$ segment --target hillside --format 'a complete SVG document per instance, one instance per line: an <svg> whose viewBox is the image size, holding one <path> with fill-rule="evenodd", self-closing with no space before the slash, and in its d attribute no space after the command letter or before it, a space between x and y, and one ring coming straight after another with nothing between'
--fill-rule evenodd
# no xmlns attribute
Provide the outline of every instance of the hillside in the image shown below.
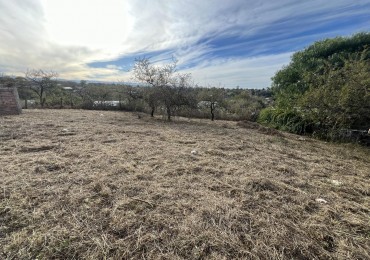
<svg viewBox="0 0 370 260"><path fill-rule="evenodd" d="M370 259L370 170L370 153L368 149L354 145L333 144L289 134L238 125L234 122L178 119L171 122L122 112L65 110L25 110L21 116L0 117L0 259L9 259L182 259Z"/></svg>

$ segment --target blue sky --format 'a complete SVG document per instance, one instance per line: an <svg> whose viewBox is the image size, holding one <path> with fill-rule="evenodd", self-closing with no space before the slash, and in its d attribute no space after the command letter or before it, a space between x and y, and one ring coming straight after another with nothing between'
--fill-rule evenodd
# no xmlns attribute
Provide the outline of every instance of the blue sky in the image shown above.
<svg viewBox="0 0 370 260"><path fill-rule="evenodd" d="M167 62L173 57L178 60L178 71L191 73L195 84L206 86L212 85L228 87L259 88L270 87L271 78L277 70L288 64L292 53L302 49L316 41L337 36L350 36L356 32L370 32L370 0L359 1L339 0L334 1L312 0L308 1L286 0L277 1L245 0L202 0L65 0L61 1L39 0L0 0L0 72L12 75L21 75L29 68L51 69L58 72L60 78L77 80L122 81L130 82L134 81L130 70L136 58L147 57L159 64Z"/></svg>

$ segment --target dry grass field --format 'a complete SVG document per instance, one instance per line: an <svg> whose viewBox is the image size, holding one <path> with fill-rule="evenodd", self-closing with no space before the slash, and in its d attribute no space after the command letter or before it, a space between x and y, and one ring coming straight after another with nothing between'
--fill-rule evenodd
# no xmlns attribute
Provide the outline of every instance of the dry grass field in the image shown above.
<svg viewBox="0 0 370 260"><path fill-rule="evenodd" d="M21 116L0 117L0 259L370 259L370 152L368 148L345 144L331 144L312 139L260 128L253 124L176 118L173 122L121 112L65 110L26 110Z"/></svg>

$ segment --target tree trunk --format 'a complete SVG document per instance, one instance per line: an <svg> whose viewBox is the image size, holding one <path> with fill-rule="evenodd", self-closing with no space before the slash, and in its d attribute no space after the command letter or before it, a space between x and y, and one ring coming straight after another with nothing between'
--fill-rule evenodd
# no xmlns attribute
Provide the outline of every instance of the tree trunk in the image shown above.
<svg viewBox="0 0 370 260"><path fill-rule="evenodd" d="M168 121L171 121L171 110L169 106L167 106L167 115Z"/></svg>
<svg viewBox="0 0 370 260"><path fill-rule="evenodd" d="M151 107L151 117L154 117L155 107Z"/></svg>
<svg viewBox="0 0 370 260"><path fill-rule="evenodd" d="M39 96L39 101L42 108L43 106L43 100L42 96Z"/></svg>
<svg viewBox="0 0 370 260"><path fill-rule="evenodd" d="M40 96L40 104L43 109L44 106L44 101L43 94L43 90L41 87L39 98Z"/></svg>
<svg viewBox="0 0 370 260"><path fill-rule="evenodd" d="M72 93L70 93L70 103L72 109L74 106L72 95Z"/></svg>
<svg viewBox="0 0 370 260"><path fill-rule="evenodd" d="M210 105L211 111L211 121L214 121L214 116L215 118L214 111L214 106L211 102L211 107Z"/></svg>

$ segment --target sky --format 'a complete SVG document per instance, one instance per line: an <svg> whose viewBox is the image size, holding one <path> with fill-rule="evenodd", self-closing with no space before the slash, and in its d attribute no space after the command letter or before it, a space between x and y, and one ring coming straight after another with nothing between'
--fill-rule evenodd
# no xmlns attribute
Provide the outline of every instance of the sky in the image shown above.
<svg viewBox="0 0 370 260"><path fill-rule="evenodd" d="M40 69L57 71L60 79L119 82L134 82L132 67L136 58L148 58L155 64L164 64L176 58L179 73L191 73L194 83L203 86L219 86L229 88L266 88L271 86L271 78L279 69L288 64L293 53L303 49L316 41L339 36L350 36L359 32L370 32L370 0L281 0L277 1L267 0L0 0L0 72L7 75L22 76L29 69Z"/></svg>

